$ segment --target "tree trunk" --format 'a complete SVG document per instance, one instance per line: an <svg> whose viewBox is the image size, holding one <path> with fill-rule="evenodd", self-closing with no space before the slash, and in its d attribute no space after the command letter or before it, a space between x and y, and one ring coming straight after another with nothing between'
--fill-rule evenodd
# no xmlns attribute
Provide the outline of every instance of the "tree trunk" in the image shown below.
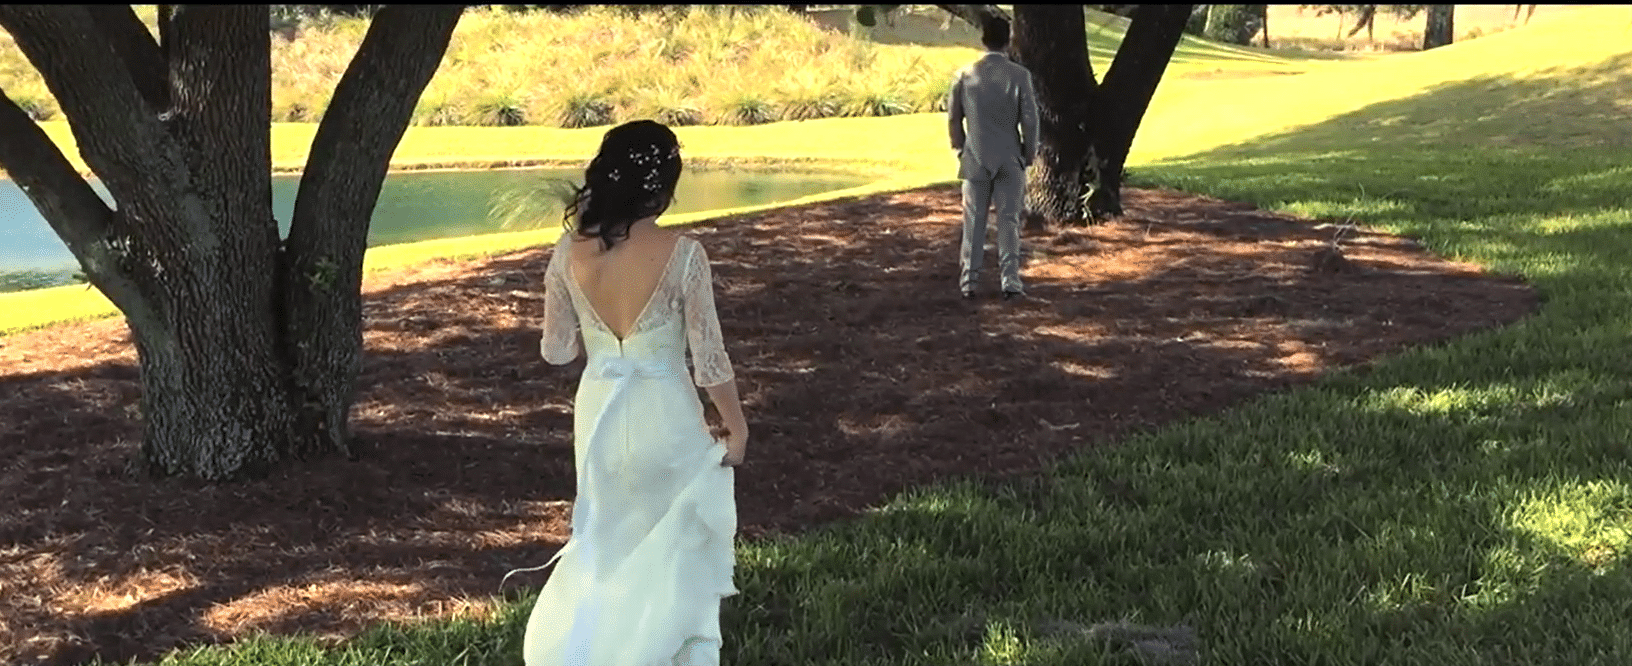
<svg viewBox="0 0 1632 666"><path fill-rule="evenodd" d="M1087 205L1089 216L1096 221L1123 213L1120 197L1125 165L1134 137L1180 39L1191 10L1191 5L1140 5L1098 91L1097 111L1103 115L1096 124L1093 160L1085 161L1085 177L1084 182L1093 183L1089 176L1098 174L1098 184L1090 187Z"/></svg>
<svg viewBox="0 0 1632 666"><path fill-rule="evenodd" d="M1374 23L1377 5L1358 5L1357 16L1355 25L1347 32L1347 37L1351 38L1358 34L1362 29L1370 30ZM1368 31L1368 40L1372 35Z"/></svg>
<svg viewBox="0 0 1632 666"><path fill-rule="evenodd" d="M1041 133L1038 153L1027 179L1026 219L1029 228L1048 224L1097 222L1123 213L1120 197L1124 165L1136 131L1192 13L1192 5L1139 5L1102 85L1096 85L1086 49L1086 36L1079 6L1068 12L1049 5L1017 5L1011 56L1032 71L1038 95Z"/></svg>
<svg viewBox="0 0 1632 666"><path fill-rule="evenodd" d="M311 275L326 276L302 258L324 257L332 267L331 286L357 300L361 249L353 262L345 251L362 245L386 162L407 122L407 115L446 47L460 8L387 7L375 18L318 131L297 202L289 257L282 257L271 205L270 140L270 46L266 31L267 6L171 6L161 10L162 49L126 6L0 5L0 21L59 101L82 155L117 204L110 210L43 132L4 95L0 100L0 161L77 258L88 277L125 315L135 341L142 376L143 460L151 471L220 480L258 474L285 459L341 449L360 343L358 310L342 294L310 299Z"/></svg>
<svg viewBox="0 0 1632 666"><path fill-rule="evenodd" d="M362 307L360 291L367 231L389 161L408 125L415 103L439 65L462 8L457 5L423 6L389 5L375 15L353 61L340 80L315 136L299 186L288 238L281 259L285 341L298 413L296 455L341 451L350 454L349 415L362 356Z"/></svg>
<svg viewBox="0 0 1632 666"><path fill-rule="evenodd" d="M1254 5L1257 9L1257 17L1261 39L1261 44L1262 48L1271 48L1270 39L1268 29L1268 5Z"/></svg>
<svg viewBox="0 0 1632 666"><path fill-rule="evenodd" d="M1096 84L1088 57L1084 13L1079 5L1015 5L1014 37L1011 52L1015 60L1032 72L1038 104L1040 134L1037 153L1027 178L1024 217L1029 228L1065 224L1081 224L1085 218L1081 200L1081 166L1091 144L1089 114L1096 95Z"/></svg>
<svg viewBox="0 0 1632 666"><path fill-rule="evenodd" d="M280 459L291 432L289 404L278 353L277 304L272 279L278 240L272 210L270 162L270 45L266 35L266 11L245 5L177 5L172 10L169 29L173 42L168 62L171 100L167 124L183 162L170 167L182 196L193 199L172 212L186 241L162 265L183 267L147 276L168 317L159 331L132 326L144 378L143 405L145 458L160 470L216 478L261 472Z"/></svg>
<svg viewBox="0 0 1632 666"><path fill-rule="evenodd" d="M1258 31L1254 21L1263 6L1243 5L1211 5L1208 10L1205 31L1205 36L1209 39L1226 43L1241 45L1249 45L1252 36Z"/></svg>
<svg viewBox="0 0 1632 666"><path fill-rule="evenodd" d="M1424 34L1423 49L1427 50L1451 44L1453 40L1453 15L1454 5L1428 5L1427 10L1426 28Z"/></svg>

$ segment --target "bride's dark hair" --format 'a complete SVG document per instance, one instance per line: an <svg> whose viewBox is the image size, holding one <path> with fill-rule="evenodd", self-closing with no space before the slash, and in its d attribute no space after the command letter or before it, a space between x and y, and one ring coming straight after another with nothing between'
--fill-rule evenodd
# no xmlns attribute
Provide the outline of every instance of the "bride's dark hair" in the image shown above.
<svg viewBox="0 0 1632 666"><path fill-rule="evenodd" d="M616 127L606 133L598 153L585 170L585 184L581 187L573 186L564 212L563 223L567 230L584 237L601 239L604 249L611 249L618 240L626 239L632 224L640 219L664 212L671 202L682 168L677 137L667 126L651 120L637 120Z"/></svg>

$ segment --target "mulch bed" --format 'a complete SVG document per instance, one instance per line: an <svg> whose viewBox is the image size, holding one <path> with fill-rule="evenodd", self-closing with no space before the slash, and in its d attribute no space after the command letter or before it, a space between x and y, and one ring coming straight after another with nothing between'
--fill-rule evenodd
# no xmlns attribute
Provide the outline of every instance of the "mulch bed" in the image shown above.
<svg viewBox="0 0 1632 666"><path fill-rule="evenodd" d="M1337 227L1175 191L1130 190L1127 218L1093 228L1027 233L1028 299L1007 303L995 298L995 252L987 257L987 297L964 302L955 285L961 213L957 189L943 187L793 208L724 220L696 229L714 261L721 316L754 428L747 464L738 473L739 515L745 540L851 516L908 487L966 474L993 479L1034 473L1054 460L1141 429L1218 409L1395 351L1515 321L1533 311L1538 299L1523 283L1429 255L1409 239L1356 229L1332 246ZM67 325L0 340L0 663L76 664L92 658L148 660L175 646L231 640L253 630L345 636L374 621L482 613L506 570L544 562L563 542L573 485L570 402L580 364L551 368L539 358L540 285L549 250L542 247L478 262L439 262L367 277L367 350L354 424L369 451L360 461L323 460L240 485L142 481L124 472L138 445L136 360L122 319ZM547 574L536 572L519 583L538 586Z"/></svg>

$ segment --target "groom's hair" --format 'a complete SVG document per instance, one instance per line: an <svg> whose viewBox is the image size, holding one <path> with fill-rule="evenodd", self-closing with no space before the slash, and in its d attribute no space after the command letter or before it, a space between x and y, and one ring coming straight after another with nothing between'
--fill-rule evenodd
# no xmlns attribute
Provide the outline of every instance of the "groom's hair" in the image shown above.
<svg viewBox="0 0 1632 666"><path fill-rule="evenodd" d="M634 221L664 212L671 202L682 168L677 137L667 126L651 120L637 120L612 128L604 137L599 151L585 170L583 187L573 187L563 215L564 226L582 236L601 239L604 249L611 249L616 241L626 238Z"/></svg>
<svg viewBox="0 0 1632 666"><path fill-rule="evenodd" d="M1002 51L1007 47L1010 39L1010 23L1007 19L996 16L989 16L983 21L982 42L987 49L993 51Z"/></svg>

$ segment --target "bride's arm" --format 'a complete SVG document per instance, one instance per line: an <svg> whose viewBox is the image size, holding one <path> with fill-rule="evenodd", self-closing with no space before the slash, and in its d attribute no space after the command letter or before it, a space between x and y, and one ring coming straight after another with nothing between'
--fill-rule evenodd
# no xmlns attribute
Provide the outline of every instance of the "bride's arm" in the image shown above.
<svg viewBox="0 0 1632 666"><path fill-rule="evenodd" d="M738 463L744 455L748 430L730 359L725 348L714 299L712 273L706 253L701 245L686 238L691 244L683 287L683 304L688 342L692 357L695 383L704 388L720 413L722 424L727 430L728 458Z"/></svg>
<svg viewBox="0 0 1632 666"><path fill-rule="evenodd" d="M569 293L565 271L568 247L566 242L556 244L546 271L544 300L545 304L543 335L540 342L541 355L550 364L563 365L576 359L582 353L582 342L579 321Z"/></svg>
<svg viewBox="0 0 1632 666"><path fill-rule="evenodd" d="M722 424L727 431L726 438L728 461L731 464L739 463L744 459L748 430L736 383L734 379L718 385L705 387L710 399L717 407L721 416Z"/></svg>

